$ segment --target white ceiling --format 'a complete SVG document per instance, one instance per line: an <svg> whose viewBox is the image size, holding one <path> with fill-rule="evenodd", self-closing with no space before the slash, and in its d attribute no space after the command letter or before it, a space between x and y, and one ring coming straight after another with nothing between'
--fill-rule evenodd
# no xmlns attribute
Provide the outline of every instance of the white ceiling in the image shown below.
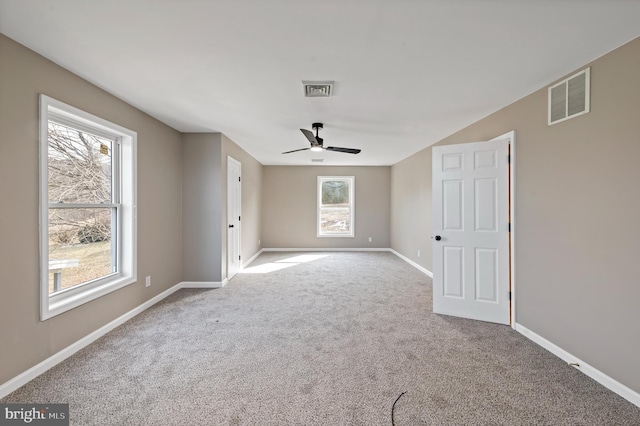
<svg viewBox="0 0 640 426"><path fill-rule="evenodd" d="M324 158L324 165L391 165L530 93L640 35L640 1L616 0L153 0L0 0L0 32L19 42L180 131L224 133L263 164L311 165L311 158ZM316 121L324 122L325 145L363 149L361 155L306 151L284 155L279 153L309 146L299 128L309 128ZM303 98L302 80L335 80L334 98Z"/></svg>

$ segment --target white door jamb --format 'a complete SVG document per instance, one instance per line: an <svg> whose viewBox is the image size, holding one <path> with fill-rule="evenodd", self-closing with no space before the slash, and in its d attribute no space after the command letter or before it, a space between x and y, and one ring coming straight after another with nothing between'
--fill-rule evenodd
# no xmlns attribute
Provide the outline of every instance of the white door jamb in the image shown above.
<svg viewBox="0 0 640 426"><path fill-rule="evenodd" d="M511 328L516 329L516 283L515 276L516 268L515 255L516 241L515 200L516 176L515 172L516 162L516 132L513 130L490 140L508 139L509 143L509 154L510 158L509 175L509 210L510 232L510 239L509 243L510 249L510 269L511 307Z"/></svg>

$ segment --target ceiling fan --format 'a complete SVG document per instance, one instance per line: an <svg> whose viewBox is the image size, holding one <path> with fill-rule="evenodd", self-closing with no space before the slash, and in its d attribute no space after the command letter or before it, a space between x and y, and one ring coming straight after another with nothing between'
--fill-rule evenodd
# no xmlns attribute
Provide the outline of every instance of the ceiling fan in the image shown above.
<svg viewBox="0 0 640 426"><path fill-rule="evenodd" d="M318 129L323 128L323 123L313 123L311 127L317 131L315 137L312 132L308 130L304 129L300 129L305 136L307 138L311 145L309 148L305 148L284 152L281 154L286 154L305 150L318 151L326 150L331 151L354 154L357 154L361 152L361 149L357 149L337 147L323 147L323 139L318 136Z"/></svg>

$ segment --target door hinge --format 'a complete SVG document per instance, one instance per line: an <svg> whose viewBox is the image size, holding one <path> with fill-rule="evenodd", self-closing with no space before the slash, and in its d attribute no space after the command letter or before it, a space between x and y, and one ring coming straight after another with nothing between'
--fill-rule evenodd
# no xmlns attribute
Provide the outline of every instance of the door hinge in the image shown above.
<svg viewBox="0 0 640 426"><path fill-rule="evenodd" d="M508 163L510 163L510 156L511 158L510 154L508 154L507 159Z"/></svg>
<svg viewBox="0 0 640 426"><path fill-rule="evenodd" d="M239 254L239 260L241 260L241 256Z"/></svg>
<svg viewBox="0 0 640 426"><path fill-rule="evenodd" d="M508 294L509 298L509 301L513 300L512 299L512 293L510 290Z"/></svg>
<svg viewBox="0 0 640 426"><path fill-rule="evenodd" d="M511 232L511 225L512 224L508 223L508 232Z"/></svg>
<svg viewBox="0 0 640 426"><path fill-rule="evenodd" d="M239 183L241 181L241 177L239 177L238 179Z"/></svg>
<svg viewBox="0 0 640 426"><path fill-rule="evenodd" d="M240 215L238 220L241 221L241 217Z"/></svg>

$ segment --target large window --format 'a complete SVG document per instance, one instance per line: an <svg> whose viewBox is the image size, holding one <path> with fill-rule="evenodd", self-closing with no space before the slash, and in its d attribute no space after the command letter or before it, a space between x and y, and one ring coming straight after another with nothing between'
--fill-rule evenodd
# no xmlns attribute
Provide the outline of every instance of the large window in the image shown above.
<svg viewBox="0 0 640 426"><path fill-rule="evenodd" d="M135 171L136 133L43 95L40 97L40 211L41 320L47 319L136 281L135 238Z"/></svg>
<svg viewBox="0 0 640 426"><path fill-rule="evenodd" d="M318 176L318 214L317 218L318 236L325 237L354 237L354 192L355 179L353 176L343 177L334 177Z"/></svg>

